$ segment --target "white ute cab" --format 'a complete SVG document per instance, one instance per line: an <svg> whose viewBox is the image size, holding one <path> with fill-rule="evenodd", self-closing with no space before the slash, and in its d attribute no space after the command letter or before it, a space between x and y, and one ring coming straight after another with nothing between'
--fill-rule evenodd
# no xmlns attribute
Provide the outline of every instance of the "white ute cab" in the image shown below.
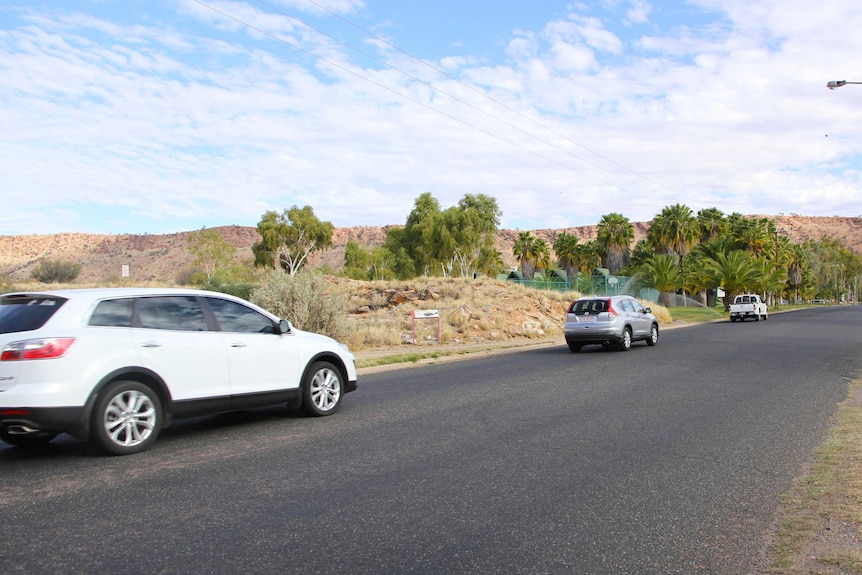
<svg viewBox="0 0 862 575"><path fill-rule="evenodd" d="M191 289L107 288L0 294L0 440L16 446L42 445L64 431L89 441L110 454L130 454L148 449L172 419L233 411L281 403L297 406L311 416L331 415L339 408L344 394L357 389L357 375L354 358L347 348L329 337L302 331L250 302L225 294Z"/></svg>

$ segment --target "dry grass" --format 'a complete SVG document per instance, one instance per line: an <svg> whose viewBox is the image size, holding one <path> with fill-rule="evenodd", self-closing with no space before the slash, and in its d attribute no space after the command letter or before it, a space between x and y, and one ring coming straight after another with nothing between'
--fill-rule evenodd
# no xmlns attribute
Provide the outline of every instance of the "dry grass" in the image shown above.
<svg viewBox="0 0 862 575"><path fill-rule="evenodd" d="M815 452L813 465L809 473L795 481L793 487L783 498L780 527L770 551L771 563L765 573L786 575L818 574L823 575L862 574L862 382L856 381L851 384L849 397L840 406L835 424L825 445Z"/></svg>
<svg viewBox="0 0 862 575"><path fill-rule="evenodd" d="M413 319L413 311L435 310L439 312L439 342L447 344L470 343L551 336L561 332L566 307L579 293L533 290L514 283L482 278L472 280L456 278L420 278L406 281L353 282L340 279L332 279L338 286L349 291L348 317L351 327L345 342L355 349L411 343L438 343L438 321L434 319Z"/></svg>
<svg viewBox="0 0 862 575"><path fill-rule="evenodd" d="M471 279L449 278L419 278L414 280L365 282L331 278L333 288L348 291L348 335L343 339L354 350L405 344L436 344L438 340L438 323L436 319L413 319L412 312L422 310L437 310L439 314L439 344L474 344L478 343L520 341L562 335L566 306L582 294L572 291L535 290L516 283L486 278ZM645 301L662 324L672 322L671 314L666 308Z"/></svg>

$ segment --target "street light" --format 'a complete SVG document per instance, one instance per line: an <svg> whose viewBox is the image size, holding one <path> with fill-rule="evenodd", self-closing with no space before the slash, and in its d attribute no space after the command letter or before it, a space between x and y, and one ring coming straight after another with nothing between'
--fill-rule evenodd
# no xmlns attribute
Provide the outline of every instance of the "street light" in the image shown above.
<svg viewBox="0 0 862 575"><path fill-rule="evenodd" d="M845 85L850 84L862 84L862 82L850 82L843 80L838 81L831 81L827 82L827 89L834 90Z"/></svg>

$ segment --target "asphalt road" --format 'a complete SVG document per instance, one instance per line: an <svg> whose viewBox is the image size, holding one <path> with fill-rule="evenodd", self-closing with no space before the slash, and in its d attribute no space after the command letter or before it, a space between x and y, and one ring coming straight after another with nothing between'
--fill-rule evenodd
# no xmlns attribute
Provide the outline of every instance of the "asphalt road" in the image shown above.
<svg viewBox="0 0 862 575"><path fill-rule="evenodd" d="M65 435L45 448L29 452L0 445L0 572L7 574L189 573L236 574L304 573L315 574L726 574L758 572L781 494L826 435L832 416L862 364L862 306L843 306L770 315L769 321L709 324L664 332L656 348L637 343L628 354L591 347L572 355L564 345L458 362L366 375L335 417L308 420L280 407L182 422L165 431L151 451L128 457L102 457Z"/></svg>

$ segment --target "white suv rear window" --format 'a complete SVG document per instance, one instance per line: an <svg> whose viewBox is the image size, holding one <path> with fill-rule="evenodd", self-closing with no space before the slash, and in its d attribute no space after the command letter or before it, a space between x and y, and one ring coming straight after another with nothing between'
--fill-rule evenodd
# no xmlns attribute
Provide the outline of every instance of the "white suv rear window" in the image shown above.
<svg viewBox="0 0 862 575"><path fill-rule="evenodd" d="M8 295L0 299L0 333L12 333L35 330L41 328L60 307L65 303L66 299L53 296L27 295Z"/></svg>

